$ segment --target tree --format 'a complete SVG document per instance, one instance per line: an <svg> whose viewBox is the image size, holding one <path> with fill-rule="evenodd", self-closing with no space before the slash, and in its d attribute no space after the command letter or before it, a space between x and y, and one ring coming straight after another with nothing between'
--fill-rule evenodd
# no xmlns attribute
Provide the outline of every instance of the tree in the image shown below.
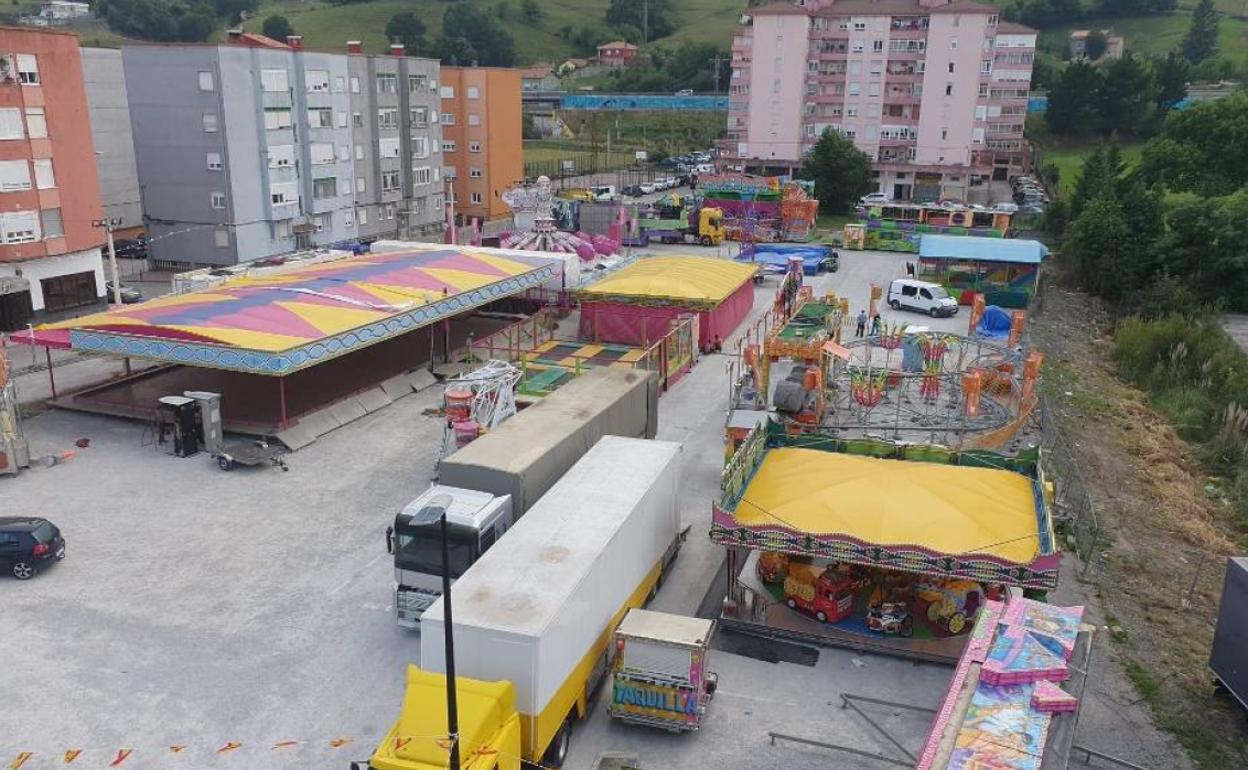
<svg viewBox="0 0 1248 770"><path fill-rule="evenodd" d="M870 156L857 149L852 140L833 130L826 129L807 157L802 167L800 177L815 181L815 192L823 210L832 213L847 213L860 197L875 188L875 182L872 176L872 160Z"/></svg>
<svg viewBox="0 0 1248 770"><path fill-rule="evenodd" d="M1184 110L1169 113L1160 135L1149 141L1142 153L1140 172L1146 184L1162 184L1170 191L1190 191L1206 196L1227 195L1248 184L1248 93L1241 92L1217 101L1196 105Z"/></svg>
<svg viewBox="0 0 1248 770"><path fill-rule="evenodd" d="M1092 292L1112 300L1120 299L1128 289L1136 284L1134 270L1136 248L1121 205L1111 198L1101 197L1090 202L1068 227L1062 241L1064 253L1071 257L1082 282Z"/></svg>
<svg viewBox="0 0 1248 770"><path fill-rule="evenodd" d="M295 34L294 28L286 17L279 15L271 15L265 18L262 27L262 34L272 39L284 42L287 37Z"/></svg>
<svg viewBox="0 0 1248 770"><path fill-rule="evenodd" d="M671 0L610 0L605 16L607 23L612 26L631 25L643 31L642 43L659 38L666 37L675 32L678 21L675 3Z"/></svg>
<svg viewBox="0 0 1248 770"><path fill-rule="evenodd" d="M1069 199L1069 216L1076 218L1081 215L1090 202L1099 198L1118 201L1121 190L1121 179L1123 168L1120 151L1116 143L1107 145L1098 145L1084 162Z"/></svg>
<svg viewBox="0 0 1248 770"><path fill-rule="evenodd" d="M425 37L426 28L425 24L411 12L402 12L392 16L385 26L385 34L390 42L403 44L407 53L412 55L424 52L428 46Z"/></svg>
<svg viewBox="0 0 1248 770"><path fill-rule="evenodd" d="M1156 89L1151 71L1137 58L1128 52L1120 58L1102 66L1100 82L1096 92L1095 108L1099 114L1099 124L1102 135L1117 133L1124 136L1150 134L1157 128L1154 119L1155 111Z"/></svg>
<svg viewBox="0 0 1248 770"><path fill-rule="evenodd" d="M540 22L543 15L542 11L536 0L522 0L521 5L521 15L526 22L531 25L535 25Z"/></svg>
<svg viewBox="0 0 1248 770"><path fill-rule="evenodd" d="M499 20L506 21L510 19L511 11L510 4L505 0L500 0L496 3L494 11L495 15Z"/></svg>
<svg viewBox="0 0 1248 770"><path fill-rule="evenodd" d="M471 66L479 61L478 53L469 40L462 37L448 37L444 35L438 38L433 48L432 55L440 60L442 64L454 66Z"/></svg>
<svg viewBox="0 0 1248 770"><path fill-rule="evenodd" d="M1210 57L1216 51L1219 20L1212 0L1199 0L1193 11L1190 25L1182 45L1182 50L1186 59L1194 64L1199 63Z"/></svg>
<svg viewBox="0 0 1248 770"><path fill-rule="evenodd" d="M455 3L444 12L442 36L449 42L439 41L438 50L443 63L453 64L452 58L462 65L472 63L462 59L470 51L475 54L475 61L482 66L513 66L516 58L513 38L500 24L491 17L471 6ZM466 47L456 38L468 43Z"/></svg>
<svg viewBox="0 0 1248 770"><path fill-rule="evenodd" d="M216 28L217 24L215 19L206 11L199 8L191 12L183 14L178 20L177 25L178 40L186 42L199 42L207 40Z"/></svg>
<svg viewBox="0 0 1248 770"><path fill-rule="evenodd" d="M1187 96L1187 86L1189 71L1189 62L1175 50L1171 50L1164 58L1157 58L1152 61L1153 78L1156 87L1155 102L1158 111L1162 116Z"/></svg>
<svg viewBox="0 0 1248 770"><path fill-rule="evenodd" d="M1045 116L1050 131L1056 135L1069 136L1085 135L1097 128L1097 95L1101 86L1102 76L1098 69L1084 62L1072 62L1063 71L1058 81L1048 95L1048 104Z"/></svg>
<svg viewBox="0 0 1248 770"><path fill-rule="evenodd" d="M1097 61L1105 54L1108 49L1109 42L1107 37L1103 31L1099 30L1093 30L1086 36L1084 52L1087 58L1093 61Z"/></svg>

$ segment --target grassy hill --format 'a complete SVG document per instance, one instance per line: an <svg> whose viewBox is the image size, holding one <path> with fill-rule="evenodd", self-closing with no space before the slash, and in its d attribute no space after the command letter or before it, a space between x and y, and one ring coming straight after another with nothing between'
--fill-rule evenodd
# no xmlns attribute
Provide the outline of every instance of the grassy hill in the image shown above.
<svg viewBox="0 0 1248 770"><path fill-rule="evenodd" d="M413 12L427 25L430 40L440 34L442 17L449 3L440 0L380 0L336 6L320 0L270 0L263 3L255 15L243 26L250 31L259 31L265 17L274 14L284 15L304 40L305 48L332 51L343 50L347 39L361 39L366 51L381 53L387 49L384 26L395 13ZM544 14L536 25L530 25L520 19L520 0L504 0L511 13L503 23L515 39L519 64L541 61L555 61L581 54L557 34L561 28L603 25L608 0L537 0ZM714 43L726 48L730 43L745 0L683 0L679 5L679 29L672 36L651 42L670 45L685 40ZM493 13L500 0L463 0L468 4Z"/></svg>
<svg viewBox="0 0 1248 770"><path fill-rule="evenodd" d="M1127 48L1137 54L1162 55L1181 45L1190 23L1191 12L1196 0L1181 0L1176 11L1164 15L1083 20L1079 23L1043 30L1040 41L1059 45L1063 44L1073 29L1103 28L1110 29L1125 38ZM1248 64L1248 3L1243 0L1215 0L1215 7L1222 12L1219 27L1218 55L1242 67Z"/></svg>

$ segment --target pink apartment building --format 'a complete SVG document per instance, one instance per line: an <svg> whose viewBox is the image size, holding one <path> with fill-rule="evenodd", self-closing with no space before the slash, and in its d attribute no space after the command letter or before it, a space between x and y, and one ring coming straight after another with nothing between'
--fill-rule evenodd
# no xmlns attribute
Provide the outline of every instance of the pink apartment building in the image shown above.
<svg viewBox="0 0 1248 770"><path fill-rule="evenodd" d="M735 37L725 155L751 170L794 169L826 129L840 131L874 159L879 190L900 200L975 199L985 196L989 179L1004 179L1028 169L1031 155L1023 134L1037 32L1000 19L996 8L967 0L801 0L749 9L751 20Z"/></svg>

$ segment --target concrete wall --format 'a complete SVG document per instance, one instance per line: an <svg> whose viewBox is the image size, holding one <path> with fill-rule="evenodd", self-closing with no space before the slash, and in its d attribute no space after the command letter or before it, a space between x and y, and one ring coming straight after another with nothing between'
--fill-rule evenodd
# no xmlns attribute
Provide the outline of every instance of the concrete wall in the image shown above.
<svg viewBox="0 0 1248 770"><path fill-rule="evenodd" d="M958 164L969 165L982 60L991 59L992 53L983 49L989 13L937 13L931 15L927 41L926 66L916 148L916 164ZM952 95L946 95L946 89L952 85ZM952 63L954 72L948 72Z"/></svg>
<svg viewBox="0 0 1248 770"><path fill-rule="evenodd" d="M756 17L752 34L753 44L750 81L747 152L753 158L782 161L800 160L803 142L801 119L804 91L810 19L805 15L781 14Z"/></svg>
<svg viewBox="0 0 1248 770"><path fill-rule="evenodd" d="M9 276L19 276L28 280L33 310L37 313L44 310L45 306L41 282L43 279L90 271L95 273L97 295L103 297L105 292L105 277L100 247L67 253L35 260L17 263L0 263L0 275Z"/></svg>
<svg viewBox="0 0 1248 770"><path fill-rule="evenodd" d="M129 113L129 107L121 51L114 49L82 48L82 69L96 159L104 218L122 220L116 229L134 228L143 226L142 210Z"/></svg>

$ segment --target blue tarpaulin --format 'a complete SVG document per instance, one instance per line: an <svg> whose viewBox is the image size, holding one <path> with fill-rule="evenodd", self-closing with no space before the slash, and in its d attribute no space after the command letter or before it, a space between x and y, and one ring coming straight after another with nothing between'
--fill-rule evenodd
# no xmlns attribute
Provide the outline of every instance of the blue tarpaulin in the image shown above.
<svg viewBox="0 0 1248 770"><path fill-rule="evenodd" d="M989 305L985 309L975 331L975 335L993 339L1006 339L1009 335L1011 324L1011 317L1009 313L996 305Z"/></svg>
<svg viewBox="0 0 1248 770"><path fill-rule="evenodd" d="M920 259L955 260L1031 264L1039 264L1048 253L1048 248L1038 241L930 234L923 234L920 240L919 253Z"/></svg>
<svg viewBox="0 0 1248 770"><path fill-rule="evenodd" d="M830 255L829 248L822 246L768 244L743 251L736 260L762 265L770 272L787 272L790 257L801 257L804 275L816 275L820 266Z"/></svg>

